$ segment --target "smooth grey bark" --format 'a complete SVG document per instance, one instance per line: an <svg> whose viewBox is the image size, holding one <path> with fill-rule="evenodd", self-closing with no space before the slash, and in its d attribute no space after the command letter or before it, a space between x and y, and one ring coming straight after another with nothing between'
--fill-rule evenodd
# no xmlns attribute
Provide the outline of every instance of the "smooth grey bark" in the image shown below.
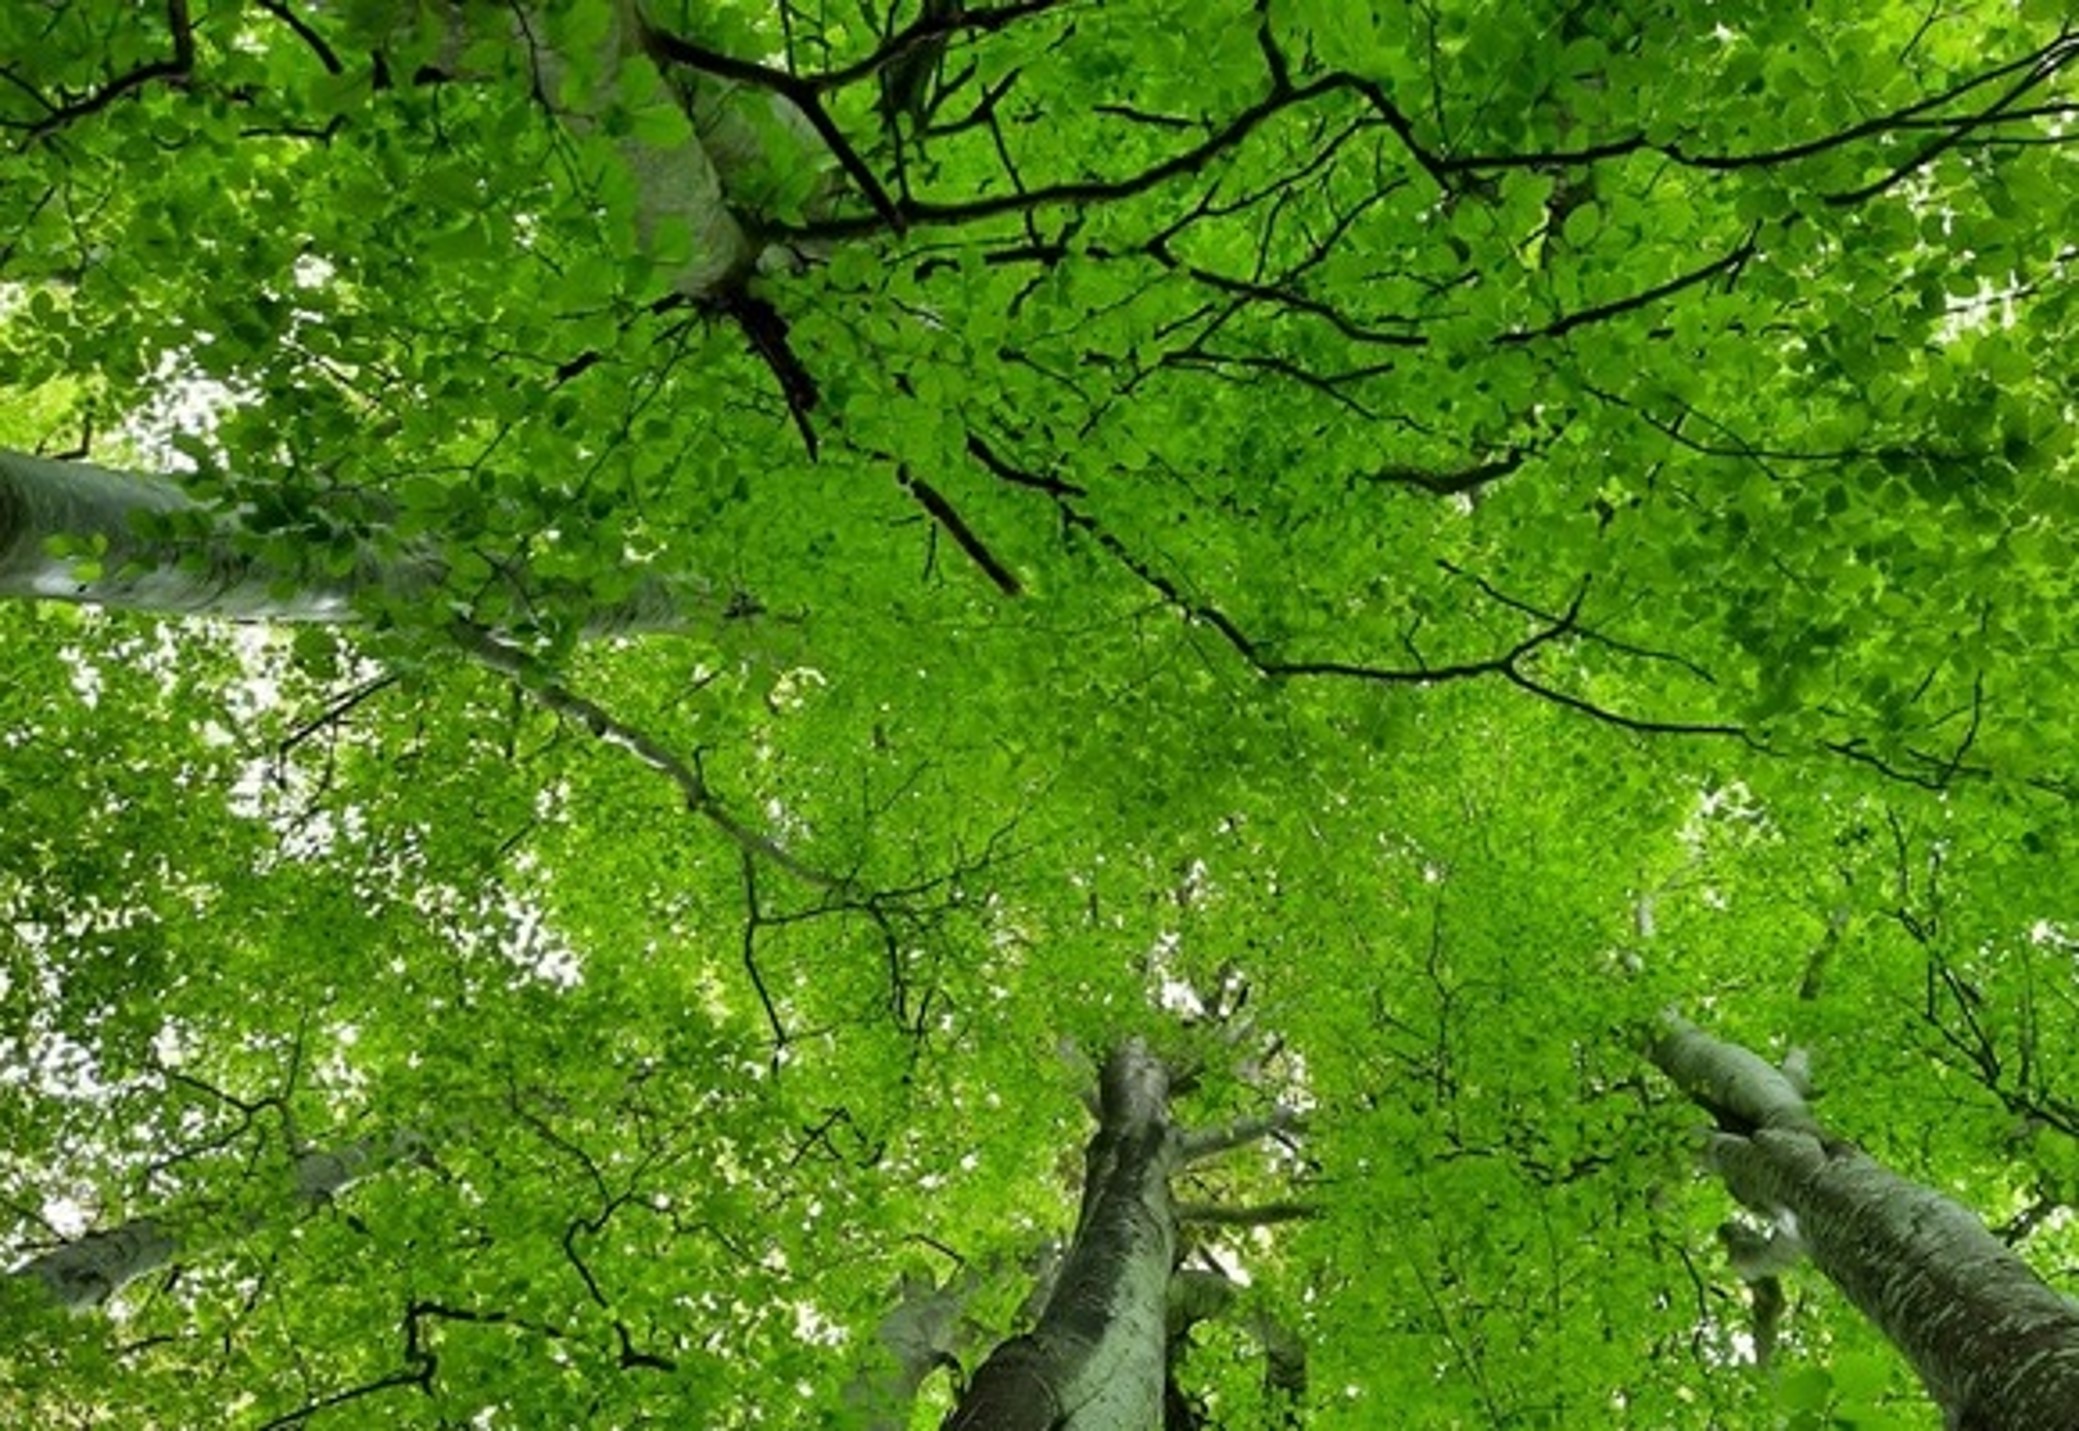
<svg viewBox="0 0 2079 1431"><path fill-rule="evenodd" d="M383 561L365 552L342 574L315 560L276 565L257 559L233 522L212 516L170 479L0 449L0 597L65 601L172 616L283 622L345 622L356 618L356 598L372 593L403 600L428 599L440 588L447 567L431 550ZM691 604L664 581L647 580L625 599L589 614L586 634L598 636L682 628ZM164 538L145 531L169 517L206 535ZM92 557L53 555L51 543L65 537Z"/></svg>
<svg viewBox="0 0 2079 1431"><path fill-rule="evenodd" d="M202 510L175 482L77 462L59 461L11 451L0 451L0 596L79 602L166 614L291 621L339 621L351 616L352 597L370 574L331 578L265 569L238 548L228 533L185 545L156 541L141 534L140 525ZM51 543L62 536L93 552L89 567L79 557L52 555ZM424 585L424 574L396 573L394 580Z"/></svg>
<svg viewBox="0 0 2079 1431"><path fill-rule="evenodd" d="M654 249L665 235L677 229L690 241L690 250L665 274L672 290L692 300L710 300L741 284L754 272L788 269L802 256L795 250L772 245L757 236L759 210L777 175L813 171L820 176L805 206L811 216L826 212L841 188L832 154L797 106L780 94L660 65L663 80L690 122L692 133L680 143L661 146L630 136L612 146L634 177L637 236L646 249ZM585 108L560 107L570 58L534 39L548 29L538 7L515 12L516 37L529 59L536 88L574 133L588 135L601 128L601 117ZM626 65L648 65L652 21L642 0L613 0L611 21L588 59L595 72L610 77ZM450 26L459 43L462 26Z"/></svg>
<svg viewBox="0 0 2079 1431"><path fill-rule="evenodd" d="M1792 1214L1813 1263L1908 1357L1954 1431L2072 1431L2079 1426L2079 1304L2053 1290L1964 1207L1902 1178L1819 1125L1796 1082L1747 1049L1716 1039L1670 1013L1650 1050L1655 1064L1719 1123L1709 1145L1710 1161L1736 1199L1766 1216Z"/></svg>
<svg viewBox="0 0 2079 1431"><path fill-rule="evenodd" d="M690 255L668 275L674 292L702 300L751 269L759 250L725 196L725 179L712 151L709 136L699 133L697 112L690 101L683 104L696 128L682 143L662 148L631 138L613 146L634 177L638 238L647 250L671 227L682 227L691 244ZM591 60L600 74L611 76L627 63L643 64L642 39L647 21L637 0L615 0L611 21ZM540 12L516 12L514 23L531 62L535 90L556 107L569 64L555 49L536 44L531 36L545 27ZM557 114L575 134L590 134L600 126L598 117L584 110L557 107ZM459 34L461 14L458 8L455 28Z"/></svg>
<svg viewBox="0 0 2079 1431"><path fill-rule="evenodd" d="M169 1264L177 1250L177 1240L154 1218L141 1218L113 1229L86 1234L22 1265L13 1275L42 1281L61 1308L80 1313L101 1305L124 1286Z"/></svg>
<svg viewBox="0 0 2079 1431"><path fill-rule="evenodd" d="M10 1275L42 1282L62 1309L80 1314L98 1308L128 1284L166 1268L185 1251L182 1232L170 1217L144 1216L106 1230L89 1232L17 1267ZM309 1150L294 1158L290 1202L299 1213L321 1206L374 1171L423 1151L423 1142L415 1136L403 1135L384 1144L363 1138L336 1148ZM243 1226L249 1232L267 1221L263 1211L248 1213Z"/></svg>
<svg viewBox="0 0 2079 1431"><path fill-rule="evenodd" d="M1086 1149L1084 1187L1075 1234L1065 1248L1045 1248L1025 1314L1034 1328L999 1344L979 1366L940 1431L1155 1431L1182 1402L1173 1372L1192 1325L1214 1318L1233 1320L1257 1341L1265 1357L1265 1387L1284 1424L1298 1425L1306 1384L1306 1349L1292 1329L1241 1298L1239 1287L1217 1272L1178 1268L1179 1225L1197 1221L1256 1226L1311 1214L1312 1208L1286 1203L1235 1211L1178 1204L1170 1181L1181 1168L1301 1126L1300 1115L1284 1107L1222 1127L1187 1129L1171 1118L1169 1070L1138 1040L1127 1041L1109 1055L1090 1104L1100 1126ZM931 1337L894 1352L894 1372L882 1384L911 1395L937 1365L955 1366L969 1327L959 1313L977 1289L972 1269L932 1297L908 1297L888 1323L914 1333L921 1313L935 1316ZM874 1427L906 1425L890 1401L882 1400Z"/></svg>
<svg viewBox="0 0 2079 1431"><path fill-rule="evenodd" d="M1168 1074L1162 1063L1135 1039L1112 1053L1100 1077L1099 1129L1087 1148L1085 1185L1078 1226L1034 1330L1000 1344L978 1369L941 1431L1151 1431L1160 1424L1167 1367L1167 1319L1178 1232L1168 1179L1181 1161L1184 1139L1170 1119Z"/></svg>

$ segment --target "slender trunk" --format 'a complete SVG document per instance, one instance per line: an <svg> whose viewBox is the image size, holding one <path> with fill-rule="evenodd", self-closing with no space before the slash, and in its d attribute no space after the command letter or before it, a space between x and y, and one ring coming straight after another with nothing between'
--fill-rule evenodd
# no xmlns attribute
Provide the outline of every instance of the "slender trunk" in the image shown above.
<svg viewBox="0 0 2079 1431"><path fill-rule="evenodd" d="M176 541L146 535L147 528L194 517L202 509L170 480L0 450L0 596L71 601L164 614L286 621L339 621L351 617L354 592L381 576L362 568L334 578L303 570L275 570L255 560L227 532L215 530L200 540ZM390 572L386 579L402 588L425 585L429 573L416 570ZM68 538L72 554L54 554L53 542Z"/></svg>
<svg viewBox="0 0 2079 1431"><path fill-rule="evenodd" d="M1100 1094L1100 1125L1087 1150L1085 1187L1078 1225L1055 1286L1033 1330L1001 1344L976 1371L963 1398L942 1426L944 1431L1152 1431L1161 1421L1167 1366L1167 1312L1177 1241L1177 1222L1168 1180L1181 1159L1183 1139L1169 1118L1167 1070L1141 1043L1132 1040L1113 1053L1103 1072Z"/></svg>
<svg viewBox="0 0 2079 1431"><path fill-rule="evenodd" d="M446 564L430 550L382 560L364 549L335 564L314 552L285 563L261 559L233 524L213 518L170 479L0 449L0 598L58 600L173 616L280 622L345 622L356 618L356 597L380 595L393 600L432 599L446 576ZM597 636L681 628L687 615L682 593L662 581L645 580L626 598L594 610L586 621L587 634ZM57 555L52 544L62 540L68 554ZM178 534L160 534L170 523Z"/></svg>
<svg viewBox="0 0 2079 1431"><path fill-rule="evenodd" d="M1690 1098L1718 1118L1719 1130L1711 1140L1711 1162L1735 1197L1763 1214L1792 1214L1814 1264L1907 1356L1956 1431L2070 1431L2079 1421L2079 1305L2055 1292L1964 1208L1889 1171L1857 1149L1829 1135L1811 1115L1798 1085L1745 1048L1716 1040L1671 1014L1652 1050L1654 1060Z"/></svg>
<svg viewBox="0 0 2079 1431"><path fill-rule="evenodd" d="M655 32L644 0L613 0L612 20L586 60L595 73L611 77L628 65L656 64L666 87L690 123L682 141L660 145L632 135L615 141L614 149L633 175L637 237L646 252L674 251L663 272L674 292L693 300L715 300L743 285L760 268L789 269L809 255L798 245L771 246L758 236L759 218L780 190L800 187L797 175L817 176L796 199L810 217L829 213L843 189L833 154L801 109L789 98L752 85L730 82L655 58ZM585 106L613 95L611 86L569 108L560 106L571 57L533 43L527 36L543 29L538 6L524 24L516 22L517 36L532 65L534 84L574 134L589 135L602 128L602 117Z"/></svg>
<svg viewBox="0 0 2079 1431"><path fill-rule="evenodd" d="M124 1286L169 1264L177 1250L177 1240L157 1219L143 1218L106 1231L89 1233L38 1257L16 1270L13 1275L42 1281L58 1304L67 1311L84 1312L104 1303Z"/></svg>
<svg viewBox="0 0 2079 1431"><path fill-rule="evenodd" d="M13 1270L12 1276L41 1281L63 1309L80 1314L98 1308L129 1283L164 1269L180 1256L226 1236L221 1212L215 1218L143 1216L106 1230L91 1232L40 1255ZM374 1171L422 1152L421 1139L403 1134L383 1145L364 1138L337 1148L307 1151L295 1158L286 1201L295 1212L303 1213L322 1205ZM232 1215L233 1233L250 1233L268 1221L270 1209L249 1205L243 1213ZM214 1227L217 1236L212 1238L206 1228Z"/></svg>

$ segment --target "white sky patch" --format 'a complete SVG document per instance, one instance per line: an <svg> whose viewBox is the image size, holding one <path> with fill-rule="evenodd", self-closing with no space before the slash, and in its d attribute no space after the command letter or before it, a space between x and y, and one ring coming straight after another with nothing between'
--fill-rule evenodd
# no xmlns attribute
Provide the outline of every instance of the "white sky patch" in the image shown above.
<svg viewBox="0 0 2079 1431"><path fill-rule="evenodd" d="M832 1348L844 1345L848 1338L845 1328L832 1322L814 1305L804 1302L793 1303L795 1336L806 1344Z"/></svg>
<svg viewBox="0 0 2079 1431"><path fill-rule="evenodd" d="M782 673L776 680L767 697L767 705L776 714L799 710L806 702L811 692L828 686L828 678L818 669L803 666L792 668Z"/></svg>
<svg viewBox="0 0 2079 1431"><path fill-rule="evenodd" d="M59 658L67 666L73 691L88 709L96 709L104 686L100 669L88 661L78 648L69 646L59 650Z"/></svg>
<svg viewBox="0 0 2079 1431"><path fill-rule="evenodd" d="M1148 952L1146 961L1156 1003L1163 1010L1190 1018L1203 1017L1207 1011L1205 1002L1193 985L1176 972L1175 963L1181 944L1181 935L1176 931L1164 931L1158 935Z"/></svg>
<svg viewBox="0 0 2079 1431"><path fill-rule="evenodd" d="M1303 1115L1312 1113L1317 1108L1318 1100L1312 1089L1310 1072L1304 1054L1287 1048L1278 1061L1285 1071L1283 1086L1278 1091L1278 1100L1281 1105ZM1272 1138L1265 1145L1274 1160L1298 1162L1298 1154L1282 1142Z"/></svg>
<svg viewBox="0 0 2079 1431"><path fill-rule="evenodd" d="M2030 928L2029 938L2032 945L2070 951L2079 946L2065 927L2053 921L2040 919Z"/></svg>
<svg viewBox="0 0 2079 1431"><path fill-rule="evenodd" d="M348 1051L359 1039L359 1029L347 1022L333 1027L334 1046L317 1062L315 1069L316 1081L334 1096L352 1099L363 1093L367 1085L366 1074L348 1057Z"/></svg>
<svg viewBox="0 0 2079 1431"><path fill-rule="evenodd" d="M35 1030L31 1041L9 1040L0 1044L0 1084L28 1085L45 1098L62 1102L84 1102L101 1100L109 1091L92 1050L61 1031L47 1027Z"/></svg>
<svg viewBox="0 0 2079 1431"><path fill-rule="evenodd" d="M1999 286L1982 280L1976 291L1956 298L1933 328L1932 338L1937 345L1947 345L1967 334L1995 328L2010 328L2018 321L2019 312L2016 301L2025 294L2026 288L2019 284Z"/></svg>
<svg viewBox="0 0 2079 1431"><path fill-rule="evenodd" d="M147 387L149 395L144 405L130 414L119 430L123 445L159 471L190 474L196 470L196 462L174 446L174 439L182 434L211 439L225 411L256 397L204 374L186 352L163 353ZM200 345L214 340L213 335L198 332L195 336Z"/></svg>
<svg viewBox="0 0 2079 1431"><path fill-rule="evenodd" d="M323 287L336 276L336 269L330 261L315 253L305 253L297 256L293 263L291 273L292 280L297 288L307 290Z"/></svg>
<svg viewBox="0 0 2079 1431"><path fill-rule="evenodd" d="M1714 842L1730 839L1739 840L1765 836L1772 832L1768 813L1743 782L1733 781L1722 786L1700 789L1695 805L1677 833L1677 840L1694 861L1706 854Z"/></svg>
<svg viewBox="0 0 2079 1431"><path fill-rule="evenodd" d="M154 1035L151 1044L154 1057L163 1067L177 1068L188 1059L193 1051L184 1030L174 1020L169 1019L164 1021Z"/></svg>
<svg viewBox="0 0 2079 1431"><path fill-rule="evenodd" d="M553 925L542 908L512 891L493 887L469 893L451 885L422 885L411 893L412 908L434 925L455 949L467 956L494 954L512 967L509 989L540 982L565 991L583 983L583 959L576 949Z"/></svg>
<svg viewBox="0 0 2079 1431"><path fill-rule="evenodd" d="M93 1223L89 1209L70 1197L60 1195L47 1199L40 1209L42 1218L58 1234L67 1238L77 1238L85 1234Z"/></svg>
<svg viewBox="0 0 2079 1431"><path fill-rule="evenodd" d="M576 950L550 927L543 912L520 901L508 898L506 912L514 918L513 930L501 950L517 969L516 982L535 981L568 991L583 983L582 961Z"/></svg>
<svg viewBox="0 0 2079 1431"><path fill-rule="evenodd" d="M73 971L66 959L80 957L104 936L137 927L149 917L135 907L115 907L89 902L68 911L59 927L17 919L6 926L7 932L29 955L26 964L34 979L36 994L31 1013L18 1033L0 1039L0 1087L24 1088L53 1103L105 1104L148 1081L142 1077L111 1084L94 1049L58 1027L57 1011L65 1006L65 985ZM74 1146L66 1154L85 1158L95 1150Z"/></svg>

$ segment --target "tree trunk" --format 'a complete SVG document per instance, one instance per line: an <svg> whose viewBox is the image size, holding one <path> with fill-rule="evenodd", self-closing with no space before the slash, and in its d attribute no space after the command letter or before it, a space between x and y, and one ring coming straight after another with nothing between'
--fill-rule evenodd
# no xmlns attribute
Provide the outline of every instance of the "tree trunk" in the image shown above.
<svg viewBox="0 0 2079 1431"><path fill-rule="evenodd" d="M1153 1431L1161 1422L1167 1363L1167 1306L1177 1243L1177 1222L1168 1180L1181 1159L1183 1140L1170 1119L1166 1068L1136 1039L1113 1052L1102 1074L1099 1105L1100 1125L1086 1152L1086 1175L1080 1218L1057 1282L1033 1330L1001 1344L979 1368L941 1431Z"/></svg>
<svg viewBox="0 0 2079 1431"><path fill-rule="evenodd" d="M1748 1050L1719 1041L1670 1014L1651 1052L1655 1062L1689 1097L1717 1117L1720 1130L1711 1138L1710 1161L1736 1199L1766 1215L1793 1214L1811 1259L1905 1354L1946 1414L1950 1431L2071 1431L2079 1422L2079 1305L2053 1290L1966 1210L1931 1190L1906 1181L1823 1129L1811 1115L1799 1085Z"/></svg>
<svg viewBox="0 0 2079 1431"><path fill-rule="evenodd" d="M67 1311L85 1312L103 1304L122 1287L169 1264L177 1250L177 1241L153 1218L143 1218L104 1232L91 1232L38 1257L17 1269L13 1275L42 1281L58 1304Z"/></svg>
<svg viewBox="0 0 2079 1431"><path fill-rule="evenodd" d="M633 175L637 236L646 252L656 252L661 239L675 229L687 249L685 258L668 271L670 288L686 297L700 300L741 279L755 263L758 249L724 195L725 178L711 150L712 138L698 129L699 110L688 100L682 102L691 127L682 142L662 147L631 138L613 146ZM516 39L532 62L534 86L575 134L588 135L599 127L598 117L582 109L570 110L558 104L568 63L554 48L532 44L528 32L539 32L541 17L537 11L524 26L515 19ZM601 75L614 76L625 63L642 64L644 18L637 0L618 0L612 20L589 59Z"/></svg>
<svg viewBox="0 0 2079 1431"><path fill-rule="evenodd" d="M98 1308L128 1284L171 1265L178 1256L198 1250L188 1242L210 1243L226 1236L222 1214L212 1219L216 1238L192 1225L180 1228L171 1217L144 1216L104 1231L90 1232L27 1261L8 1275L41 1281L64 1310L80 1314ZM381 1144L364 1138L332 1149L314 1149L295 1156L287 1202L298 1215L316 1209L375 1171L423 1153L423 1139L406 1133ZM255 1231L269 1219L269 1209L254 1207L231 1217L233 1233ZM199 1221L191 1216L178 1221L190 1225ZM280 1216L278 1200L272 1215Z"/></svg>
<svg viewBox="0 0 2079 1431"><path fill-rule="evenodd" d="M269 570L240 549L227 533L181 544L147 536L143 528L202 510L177 485L164 479L119 472L81 462L64 462L0 450L0 596L71 601L164 614L286 621L338 621L350 618L352 597L371 575L359 569L343 577L315 577L308 571ZM425 572L392 573L398 585L425 585ZM54 555L53 542L69 538L70 553Z"/></svg>
<svg viewBox="0 0 2079 1431"><path fill-rule="evenodd" d="M206 510L168 479L0 449L0 598L59 600L172 616L280 622L345 622L356 618L355 598L371 593L404 600L432 599L445 578L446 564L430 550L383 561L363 549L341 570L317 557L282 564L259 559L234 525L205 517ZM626 598L589 613L584 629L594 636L677 629L687 620L682 594L662 581L647 580ZM170 518L184 530L177 536L154 535ZM52 544L61 539L67 554L57 555Z"/></svg>

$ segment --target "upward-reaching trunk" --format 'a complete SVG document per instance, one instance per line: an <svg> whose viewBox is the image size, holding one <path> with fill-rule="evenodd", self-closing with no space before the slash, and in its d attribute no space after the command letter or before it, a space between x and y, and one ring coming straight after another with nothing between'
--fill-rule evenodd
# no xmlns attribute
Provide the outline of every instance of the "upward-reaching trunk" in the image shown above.
<svg viewBox="0 0 2079 1431"><path fill-rule="evenodd" d="M1167 1307L1177 1241L1177 1222L1168 1181L1182 1154L1183 1141L1170 1119L1167 1070L1140 1042L1131 1040L1112 1053L1102 1074L1099 1105L1100 1125L1087 1150L1085 1186L1078 1225L1055 1286L1033 1331L1000 1344L976 1372L943 1431L1150 1431L1160 1424L1167 1367Z"/></svg>
<svg viewBox="0 0 2079 1431"><path fill-rule="evenodd" d="M197 1253L196 1241L207 1244L216 1238L253 1231L284 1210L300 1214L320 1206L372 1172L420 1152L423 1142L414 1135L402 1135L383 1144L364 1139L335 1148L309 1150L293 1159L291 1188L267 1204L249 1205L227 1218L221 1211L213 1217L144 1216L102 1231L88 1232L16 1267L10 1275L41 1282L60 1306L71 1312L86 1312L100 1306L126 1285L168 1267L176 1257Z"/></svg>
<svg viewBox="0 0 2079 1431"><path fill-rule="evenodd" d="M1074 1238L1058 1258L1046 1258L1032 1303L1041 1306L1033 1329L998 1345L976 1371L941 1431L1144 1431L1204 1424L1177 1381L1178 1361L1194 1325L1217 1318L1231 1320L1259 1343L1265 1357L1265 1395L1285 1425L1298 1425L1306 1388L1306 1350L1299 1337L1261 1307L1246 1305L1223 1272L1178 1269L1179 1223L1261 1226L1310 1214L1310 1207L1289 1202L1248 1209L1175 1203L1170 1180L1179 1170L1296 1128L1300 1117L1288 1107L1222 1127L1185 1129L1172 1120L1168 1069L1137 1039L1112 1052L1102 1071L1096 1106L1100 1126L1087 1147L1084 1187ZM909 1337L881 1369L880 1384L911 1395L936 1365L957 1364L957 1337L946 1334L974 1287L965 1274L959 1286L941 1289L937 1308L907 1295L900 1329ZM882 1395L879 1425L901 1424L893 1396ZM941 1323L920 1341L921 1314L936 1311Z"/></svg>
<svg viewBox="0 0 2079 1431"><path fill-rule="evenodd" d="M202 507L167 479L0 450L0 596L77 602L163 614L280 621L333 622L351 619L355 595L374 587L413 596L438 584L441 569L425 559L381 566L363 558L341 575L315 560L284 567L260 561L222 524L210 522L201 537L177 538L150 534L156 526L200 517Z"/></svg>
<svg viewBox="0 0 2079 1431"><path fill-rule="evenodd" d="M2053 1290L1962 1206L1898 1176L1828 1132L1813 1118L1797 1083L1748 1050L1710 1037L1671 1014L1652 1048L1653 1059L1691 1099L1712 1113L1720 1128L1711 1141L1711 1162L1735 1197L1765 1215L1791 1214L1813 1263L1905 1353L1947 1416L1949 1431L2072 1431L2079 1423L2079 1305Z"/></svg>
<svg viewBox="0 0 2079 1431"><path fill-rule="evenodd" d="M61 1308L81 1313L103 1304L122 1287L169 1264L178 1251L178 1241L155 1219L147 1216L106 1231L91 1232L41 1255L16 1270L13 1275L41 1281Z"/></svg>
<svg viewBox="0 0 2079 1431"><path fill-rule="evenodd" d="M319 551L284 562L262 560L234 526L219 519L202 520L205 510L169 479L0 449L0 596L86 603L163 615L285 622L342 622L355 618L357 598L376 594L395 600L427 599L441 587L446 565L431 549L382 561L364 549L345 564L329 563ZM595 636L677 628L687 619L679 591L650 580L626 598L587 614L586 630ZM175 536L159 534L170 518L182 531Z"/></svg>
<svg viewBox="0 0 2079 1431"><path fill-rule="evenodd" d="M663 147L631 138L614 146L633 174L638 236L645 250L653 252L662 233L679 226L689 246L687 257L668 274L672 290L691 298L703 299L741 278L757 260L757 247L725 195L725 176L715 160L710 138L690 128L683 140ZM601 75L614 76L624 64L642 64L642 6L633 0L619 0L590 60ZM526 43L526 26L516 19L515 28L531 61L537 94L553 98L561 95L569 61L553 48ZM597 115L582 109L558 109L559 117L577 134L589 134L601 125ZM697 120L697 111L687 102L688 120Z"/></svg>

